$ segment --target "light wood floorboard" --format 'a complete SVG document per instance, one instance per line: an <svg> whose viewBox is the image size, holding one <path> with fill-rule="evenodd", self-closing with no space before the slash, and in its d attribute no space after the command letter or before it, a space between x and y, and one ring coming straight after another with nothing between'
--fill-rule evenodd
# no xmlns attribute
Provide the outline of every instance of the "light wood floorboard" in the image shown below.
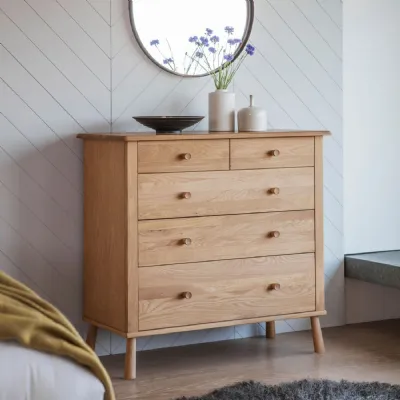
<svg viewBox="0 0 400 400"><path fill-rule="evenodd" d="M326 349L324 356L313 353L312 335L310 331L290 333L277 335L275 339L267 339L263 337L171 348L138 353L137 379L133 381L123 381L124 355L101 357L112 378L118 400L160 400L173 399L180 396L191 396L204 394L213 389L239 381L251 379L271 384L305 378L327 378L335 380L345 379L359 381L377 381L400 384L400 320L395 320L323 329Z"/></svg>

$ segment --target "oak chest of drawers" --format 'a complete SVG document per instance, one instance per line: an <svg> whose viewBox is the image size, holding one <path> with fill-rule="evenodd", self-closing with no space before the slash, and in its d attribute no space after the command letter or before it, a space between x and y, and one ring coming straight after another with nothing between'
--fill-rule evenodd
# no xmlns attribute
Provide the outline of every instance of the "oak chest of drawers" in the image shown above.
<svg viewBox="0 0 400 400"><path fill-rule="evenodd" d="M274 321L280 319L311 317L315 352L324 352L324 346L318 317L325 314L323 273L322 142L325 132L298 131L286 132L271 131L257 134L234 133L173 135L99 135L91 134L79 135L84 141L84 318L90 324L87 341L93 348L98 326L127 338L125 378L130 379L136 376L136 337L266 321L266 336L272 338L275 334Z"/></svg>

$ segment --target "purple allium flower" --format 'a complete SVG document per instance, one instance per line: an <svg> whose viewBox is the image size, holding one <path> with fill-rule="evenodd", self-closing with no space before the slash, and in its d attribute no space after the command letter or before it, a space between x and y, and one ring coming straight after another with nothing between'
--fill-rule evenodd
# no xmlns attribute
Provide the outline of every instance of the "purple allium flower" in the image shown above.
<svg viewBox="0 0 400 400"><path fill-rule="evenodd" d="M167 58L163 60L163 64L166 65L172 63L173 63L173 59L171 58Z"/></svg>
<svg viewBox="0 0 400 400"><path fill-rule="evenodd" d="M248 43L245 49L246 53L251 56L254 55L255 51L255 47L249 44Z"/></svg>
<svg viewBox="0 0 400 400"><path fill-rule="evenodd" d="M201 44L207 47L209 46L209 42L208 38L207 38L203 36L201 36L200 39Z"/></svg>
<svg viewBox="0 0 400 400"><path fill-rule="evenodd" d="M206 28L206 33L208 36L212 36L211 35L213 32L213 30L208 28Z"/></svg>
<svg viewBox="0 0 400 400"><path fill-rule="evenodd" d="M199 58L202 58L203 57L203 53L199 51L195 53L195 56Z"/></svg>
<svg viewBox="0 0 400 400"><path fill-rule="evenodd" d="M150 40L150 45L152 46L156 46L160 44L158 39L156 39L151 41Z"/></svg>
<svg viewBox="0 0 400 400"><path fill-rule="evenodd" d="M211 42L215 44L216 43L218 43L220 39L219 38L219 37L215 35L211 37L210 40Z"/></svg>
<svg viewBox="0 0 400 400"><path fill-rule="evenodd" d="M232 54L226 54L228 55L224 55L224 59L229 62L231 62L233 59L234 58Z"/></svg>
<svg viewBox="0 0 400 400"><path fill-rule="evenodd" d="M234 30L234 28L230 26L226 26L224 30L229 34L233 34Z"/></svg>
<svg viewBox="0 0 400 400"><path fill-rule="evenodd" d="M193 43L198 41L198 37L197 36L193 36L189 38L189 42Z"/></svg>
<svg viewBox="0 0 400 400"><path fill-rule="evenodd" d="M209 52L212 52L210 53L214 54L216 53L216 49L214 47L210 47L208 48Z"/></svg>
<svg viewBox="0 0 400 400"><path fill-rule="evenodd" d="M242 40L237 38L234 39L234 44L238 44L242 43Z"/></svg>

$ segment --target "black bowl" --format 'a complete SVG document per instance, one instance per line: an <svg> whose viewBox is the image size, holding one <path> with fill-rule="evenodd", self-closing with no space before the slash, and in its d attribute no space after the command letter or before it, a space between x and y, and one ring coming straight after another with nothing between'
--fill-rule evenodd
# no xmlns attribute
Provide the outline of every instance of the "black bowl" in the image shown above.
<svg viewBox="0 0 400 400"><path fill-rule="evenodd" d="M202 120L205 116L136 116L138 117L133 117L135 120L145 126L155 130L157 134L171 134L182 133L182 130L191 126L197 123Z"/></svg>

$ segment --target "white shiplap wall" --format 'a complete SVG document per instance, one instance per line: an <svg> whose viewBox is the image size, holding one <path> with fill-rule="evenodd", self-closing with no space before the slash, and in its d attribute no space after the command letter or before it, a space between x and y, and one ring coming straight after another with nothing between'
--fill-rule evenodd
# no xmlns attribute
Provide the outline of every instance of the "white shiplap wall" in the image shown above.
<svg viewBox="0 0 400 400"><path fill-rule="evenodd" d="M81 315L82 229L82 157L81 144L74 136L80 132L136 131L143 129L131 119L134 114L207 114L207 95L213 88L210 78L184 79L163 72L146 59L135 42L130 28L126 0L0 0L0 268L26 283L56 305L82 330ZM325 249L326 293L328 316L322 321L326 325L344 324L344 306L342 195L342 4L340 0L255 0L256 16L251 40L258 50L254 57L248 58L236 77L233 88L237 96L237 108L246 106L249 94L253 94L258 104L268 109L270 128L328 129L334 134L325 140L324 168L325 186ZM138 341L141 349L244 337L260 333L263 329L261 324L145 338ZM98 341L99 354L123 352L123 340L103 331ZM308 328L308 321L279 321L277 329L281 332ZM206 119L194 129L207 129Z"/></svg>

